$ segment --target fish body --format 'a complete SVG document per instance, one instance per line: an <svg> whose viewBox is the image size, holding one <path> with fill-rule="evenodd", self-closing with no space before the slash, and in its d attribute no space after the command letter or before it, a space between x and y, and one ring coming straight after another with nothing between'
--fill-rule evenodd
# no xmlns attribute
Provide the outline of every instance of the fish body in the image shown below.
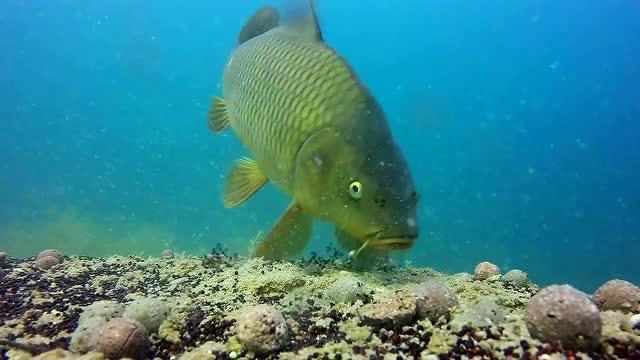
<svg viewBox="0 0 640 360"><path fill-rule="evenodd" d="M316 218L335 224L337 238L343 246L350 249L367 247L376 251L410 247L418 234L416 215L417 195L407 163L394 141L382 108L345 59L324 43L316 17L315 4L311 2L311 15L278 26L278 12L270 7L261 8L247 23L240 34L237 47L232 51L223 73L222 98L213 97L208 126L217 133L230 127L254 157L238 160L227 179L224 197L225 206L234 207L246 201L268 181L292 197L292 203L257 249L254 255L275 258L298 254L305 247L311 235L311 219Z"/></svg>

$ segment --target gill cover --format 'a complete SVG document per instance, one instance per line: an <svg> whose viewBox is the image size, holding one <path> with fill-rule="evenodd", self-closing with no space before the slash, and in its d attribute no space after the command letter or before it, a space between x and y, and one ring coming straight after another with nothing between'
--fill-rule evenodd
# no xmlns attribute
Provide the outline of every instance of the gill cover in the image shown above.
<svg viewBox="0 0 640 360"><path fill-rule="evenodd" d="M365 176L360 171L363 159L361 150L347 141L343 133L335 128L328 127L317 131L303 144L297 155L293 179L293 196L304 209L317 218L335 223L341 229L360 237L377 230L376 226L365 206L368 188L372 184L370 178L362 179L362 190L365 198L354 197L350 192L350 187L359 175Z"/></svg>
<svg viewBox="0 0 640 360"><path fill-rule="evenodd" d="M339 132L332 128L323 128L312 135L307 139L298 152L293 180L293 188L294 196L303 207L319 218L327 219L328 213L339 194L335 194L330 183L331 171L340 165L336 163L343 160L343 156L335 156L347 148L347 144L340 136Z"/></svg>

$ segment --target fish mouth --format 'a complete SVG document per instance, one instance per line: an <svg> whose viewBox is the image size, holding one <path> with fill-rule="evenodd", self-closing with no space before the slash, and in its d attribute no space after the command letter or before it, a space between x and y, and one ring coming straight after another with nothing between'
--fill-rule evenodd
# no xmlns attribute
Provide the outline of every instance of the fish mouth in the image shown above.
<svg viewBox="0 0 640 360"><path fill-rule="evenodd" d="M386 229L381 229L381 230L371 233L367 236L360 248L350 253L349 257L356 257L363 250L368 247L378 250L402 250L410 248L418 237L417 233L407 234L403 235L383 236Z"/></svg>
<svg viewBox="0 0 640 360"><path fill-rule="evenodd" d="M417 234L408 234L406 235L394 236L378 237L371 241L370 246L377 249L386 250L404 250L412 247L414 243L417 238Z"/></svg>
<svg viewBox="0 0 640 360"><path fill-rule="evenodd" d="M368 245L373 248L381 250L402 250L410 248L418 237L419 236L415 233L396 235L385 235L384 233L386 229L382 229L369 235Z"/></svg>

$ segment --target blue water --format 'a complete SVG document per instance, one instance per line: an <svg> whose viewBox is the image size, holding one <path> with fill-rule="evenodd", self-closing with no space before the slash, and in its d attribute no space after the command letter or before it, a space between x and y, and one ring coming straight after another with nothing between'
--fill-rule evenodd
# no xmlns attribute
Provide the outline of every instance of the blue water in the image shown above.
<svg viewBox="0 0 640 360"><path fill-rule="evenodd" d="M355 1L319 0L319 18L326 41L348 59L385 108L395 136L408 159L422 199L419 210L422 235L413 250L396 258L447 272L472 272L477 261L490 260L505 269L522 268L539 284L569 283L588 291L614 276L640 283L640 100L640 4L635 1ZM0 249L24 258L45 247L57 247L68 253L106 256L114 253L156 255L165 248L201 255L219 242L244 255L252 236L269 228L288 204L288 198L269 186L240 208L224 209L221 200L222 180L234 159L247 154L231 132L215 136L205 126L210 96L220 94L221 71L245 18L265 2L199 1L28 1L4 0L0 8ZM321 224L308 251L334 244L329 227Z"/></svg>

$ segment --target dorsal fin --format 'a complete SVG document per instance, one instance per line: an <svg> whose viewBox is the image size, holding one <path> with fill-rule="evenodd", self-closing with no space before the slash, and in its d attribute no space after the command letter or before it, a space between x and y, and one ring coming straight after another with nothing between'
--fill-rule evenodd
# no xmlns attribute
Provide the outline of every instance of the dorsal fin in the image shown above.
<svg viewBox="0 0 640 360"><path fill-rule="evenodd" d="M279 22L279 14L276 8L269 6L265 6L254 13L244 25L238 37L238 45L243 43L252 38L262 34L278 26Z"/></svg>
<svg viewBox="0 0 640 360"><path fill-rule="evenodd" d="M292 19L286 27L290 33L294 33L295 35L309 40L322 42L323 40L322 33L318 21L316 9L317 0L309 0L309 9L301 9L297 6L291 9L290 10Z"/></svg>

